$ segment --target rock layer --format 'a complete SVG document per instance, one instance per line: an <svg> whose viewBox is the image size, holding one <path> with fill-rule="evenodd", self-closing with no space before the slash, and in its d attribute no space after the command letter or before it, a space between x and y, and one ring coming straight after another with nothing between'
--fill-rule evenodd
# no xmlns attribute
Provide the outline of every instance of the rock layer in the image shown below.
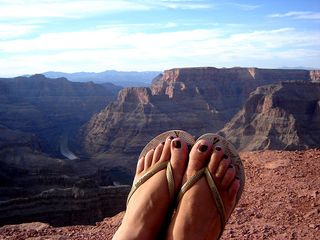
<svg viewBox="0 0 320 240"><path fill-rule="evenodd" d="M59 226L89 224L94 224L99 221L108 216L112 216L125 209L126 198L130 190L130 186L105 187L89 186L76 186L72 188L60 189L53 189L45 191L40 194L35 196L5 201L0 202L0 225L22 223L24 222L39 221L51 224L53 226Z"/></svg>
<svg viewBox="0 0 320 240"><path fill-rule="evenodd" d="M220 133L224 135L237 146L239 150L252 151L250 150L273 149L285 149L290 150L312 148L319 147L320 143L320 83L312 82L284 82L279 84L260 87L251 94L244 106L224 128Z"/></svg>
<svg viewBox="0 0 320 240"><path fill-rule="evenodd" d="M129 166L133 170L134 161L143 147L151 138L164 131L174 129L183 129L196 136L209 132L215 132L222 128L240 109L250 93L259 86L284 81L300 80L305 81L311 81L311 75L315 78L308 70L290 70L243 68L218 69L214 68L186 68L168 70L154 80L150 88L131 88L123 89L119 94L117 100L109 105L99 113L93 116L90 120L82 129L83 146L87 153L97 159L106 159L105 164Z"/></svg>
<svg viewBox="0 0 320 240"><path fill-rule="evenodd" d="M10 129L30 133L36 134L41 142L41 146L42 150L48 153L58 155L61 135L66 133L71 135L96 112L100 110L110 101L115 97L114 87L109 86L109 89L91 82L81 83L71 82L64 78L51 79L38 74L30 77L20 77L7 79L3 78L0 79L0 123Z"/></svg>
<svg viewBox="0 0 320 240"><path fill-rule="evenodd" d="M75 147L78 140L74 136L80 126L84 123L95 113L102 109L116 95L115 91L120 88L111 84L103 86L90 82L84 83L71 82L64 78L52 79L47 78L42 75L35 75L30 77L21 77L6 79L0 78L0 224L17 223L39 219L43 221L55 221L63 224L92 223L108 214L113 214L123 209L123 205L120 209L116 206L117 196L100 190L97 186L104 186L113 185L119 182L118 178L127 177L128 174L121 169L104 168L92 163L87 159L76 159L72 161L61 156L60 148L71 155L69 147ZM86 190L80 200L76 198L71 191L67 190L78 186L84 181L93 182L92 191ZM50 197L43 196L51 188ZM123 197L119 195L119 204ZM115 177L116 173L121 177ZM108 205L109 197L111 201ZM106 206L101 206L102 202Z"/></svg>

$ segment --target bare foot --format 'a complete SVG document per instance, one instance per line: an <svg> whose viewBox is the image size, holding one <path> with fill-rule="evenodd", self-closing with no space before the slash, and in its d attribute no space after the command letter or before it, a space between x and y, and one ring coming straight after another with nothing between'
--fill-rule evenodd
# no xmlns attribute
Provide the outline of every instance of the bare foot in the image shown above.
<svg viewBox="0 0 320 240"><path fill-rule="evenodd" d="M172 219L167 235L167 239L181 239L188 240L195 239L199 240L204 239L217 239L220 234L222 224L219 213L206 179L203 175L183 196ZM183 183L187 182L199 170L207 166L210 173L219 191L225 210L226 219L228 219L235 206L237 195L240 188L240 181L236 177L236 169L231 163L230 157L226 155L222 147L217 146L212 149L212 145L205 139L200 139L193 147L190 153L190 157L186 172L183 179Z"/></svg>
<svg viewBox="0 0 320 240"><path fill-rule="evenodd" d="M155 174L138 188L133 194L129 201L125 215L123 219L122 224L116 233L113 239L118 240L123 239L127 240L134 239L144 240L145 239L156 239L165 220L169 207L173 204L170 198L166 174L166 169L164 169ZM180 189L187 162L188 154L188 150L187 143L181 139L170 137L172 138L167 138L165 142L160 144L154 149L147 152L146 156L139 159L136 171L135 180L140 179L153 166L157 163L169 161L172 166L174 181L174 187L175 193Z"/></svg>

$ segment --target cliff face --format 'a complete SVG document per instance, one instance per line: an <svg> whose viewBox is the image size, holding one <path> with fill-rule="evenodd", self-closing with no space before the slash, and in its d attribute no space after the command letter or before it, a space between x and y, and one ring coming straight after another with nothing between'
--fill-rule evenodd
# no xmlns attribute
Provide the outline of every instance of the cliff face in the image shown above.
<svg viewBox="0 0 320 240"><path fill-rule="evenodd" d="M259 86L289 80L295 80L310 81L310 72L305 70L272 70L252 68L233 68L229 69L205 68L188 68L184 69L174 69L166 71L155 79L150 88L135 88L125 89L120 92L116 101L112 103L99 113L93 116L90 120L82 129L82 136L84 148L87 153L100 159L105 158L106 164L116 164L134 167L133 159L135 159L145 144L154 136L164 131L172 129L183 129L194 135L198 136L206 132L215 132L224 127L225 123L229 121L240 108L251 92Z"/></svg>
<svg viewBox="0 0 320 240"><path fill-rule="evenodd" d="M110 85L109 89L91 82L85 83L79 83L71 82L64 78L52 79L47 78L42 75L36 75L29 77L19 77L11 79L0 79L0 123L10 129L37 134L36 135L40 138L42 150L51 154L59 154L59 142L62 134L72 134L86 121L96 112L100 110L110 101L116 96Z"/></svg>
<svg viewBox="0 0 320 240"><path fill-rule="evenodd" d="M221 133L229 139L241 150L249 151L253 150L270 149L304 149L308 148L319 147L320 139L320 84L309 82L284 82L279 84L261 87L252 93L244 106L226 126L222 129Z"/></svg>
<svg viewBox="0 0 320 240"><path fill-rule="evenodd" d="M15 223L37 219L60 222L60 224L74 224L78 218L78 223L93 223L109 212L124 210L109 205L117 201L117 196L107 193L99 192L96 199L94 193L87 189L80 199L67 191L52 190L50 197L44 197L44 193L51 189L72 189L83 181L90 181L97 185L90 188L95 189L99 186L107 186L116 184L122 178L128 179L127 173L121 169L104 168L92 163L87 159L81 159L70 160L62 157L63 149L65 153L70 153L69 147L76 147L78 139L74 137L80 126L116 96L115 90L120 88L113 85L100 86L91 82L85 83L71 82L64 78L54 79L47 78L42 75L36 75L29 77L22 77L7 79L0 79L0 213L0 224ZM100 199L106 206L100 206ZM109 196L111 203L107 206ZM52 211L47 208L52 206ZM61 198L61 193L65 194Z"/></svg>
<svg viewBox="0 0 320 240"><path fill-rule="evenodd" d="M310 75L311 81L316 82L320 82L320 70L312 70L311 72L310 70Z"/></svg>
<svg viewBox="0 0 320 240"><path fill-rule="evenodd" d="M62 189L52 189L35 196L5 201L0 202L0 226L7 224L14 224L33 221L39 221L48 223L54 226L62 226L80 224L94 224L107 216L112 216L125 209L126 199L130 190L130 186L106 187L91 187L90 188L82 187L77 187Z"/></svg>

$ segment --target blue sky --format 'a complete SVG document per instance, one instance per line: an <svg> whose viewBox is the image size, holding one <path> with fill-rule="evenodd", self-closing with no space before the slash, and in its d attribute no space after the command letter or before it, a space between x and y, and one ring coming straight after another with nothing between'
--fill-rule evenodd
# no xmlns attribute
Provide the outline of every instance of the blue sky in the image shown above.
<svg viewBox="0 0 320 240"><path fill-rule="evenodd" d="M0 0L0 77L7 77L51 71L77 72L82 71L98 72L112 69L129 71L162 70L178 67L196 67L200 66L231 67L235 66L272 68L287 67L302 67L320 68L320 0L278 0L258 1L254 0L234 1L182 0L15 0Z"/></svg>

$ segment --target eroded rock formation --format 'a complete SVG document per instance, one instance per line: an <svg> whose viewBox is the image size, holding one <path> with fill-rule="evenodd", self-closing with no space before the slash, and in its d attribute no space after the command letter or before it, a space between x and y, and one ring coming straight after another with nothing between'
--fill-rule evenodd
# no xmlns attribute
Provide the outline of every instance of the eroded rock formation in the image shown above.
<svg viewBox="0 0 320 240"><path fill-rule="evenodd" d="M223 129L221 133L234 143L240 150L247 150L245 151L268 149L285 149L289 150L313 148L319 147L320 143L320 83L312 82L283 82L278 84L260 87L252 93L242 109L234 117Z"/></svg>
<svg viewBox="0 0 320 240"><path fill-rule="evenodd" d="M42 75L35 75L30 77L22 77L7 79L0 79L0 224L15 223L37 219L47 222L51 220L61 224L73 224L77 221L83 223L93 223L102 216L113 210L120 211L116 206L117 197L109 191L102 191L98 186L111 186L120 182L119 178L128 178L125 172L121 169L104 168L92 163L87 159L76 159L72 161L67 159L61 155L60 149L70 153L68 145L78 141L74 136L80 126L88 120L94 113L99 111L116 95L115 91L119 88L111 84L102 86L90 82L86 83L79 83L71 82L64 78L54 79L47 78ZM78 199L74 194L66 189L75 189L84 181L90 181L95 184L84 191L82 197ZM114 208L108 205L109 197L111 202L114 201ZM43 196L50 189L50 197ZM123 202L119 194L119 205ZM105 207L97 204L105 203Z"/></svg>
<svg viewBox="0 0 320 240"><path fill-rule="evenodd" d="M51 79L39 74L30 77L4 78L0 78L0 123L9 129L35 134L40 139L42 151L55 155L59 154L60 139L62 134L72 134L95 113L99 111L114 98L116 94L113 89L120 89L115 86L108 86L109 89L91 82L81 83L71 82L64 78Z"/></svg>
<svg viewBox="0 0 320 240"><path fill-rule="evenodd" d="M245 68L218 69L214 68L185 68L168 70L154 80L150 88L131 88L123 89L119 94L117 100L109 105L99 113L94 115L91 119L82 129L83 146L87 153L97 159L105 158L105 164L126 166L133 169L137 155L146 143L154 136L164 131L172 129L184 129L197 137L206 132L215 132L222 128L240 109L251 92L259 86L278 82L295 80L310 81L312 76L316 79L315 75L306 70L288 70Z"/></svg>
<svg viewBox="0 0 320 240"><path fill-rule="evenodd" d="M112 216L125 209L126 199L130 189L130 186L120 186L100 187L92 185L88 185L86 186L82 184L82 186L75 186L71 188L59 189L52 189L45 191L38 195L4 201L0 201L0 226L6 224L12 224L35 221L39 221L48 223L54 226L62 226L80 224L94 224L107 216Z"/></svg>

